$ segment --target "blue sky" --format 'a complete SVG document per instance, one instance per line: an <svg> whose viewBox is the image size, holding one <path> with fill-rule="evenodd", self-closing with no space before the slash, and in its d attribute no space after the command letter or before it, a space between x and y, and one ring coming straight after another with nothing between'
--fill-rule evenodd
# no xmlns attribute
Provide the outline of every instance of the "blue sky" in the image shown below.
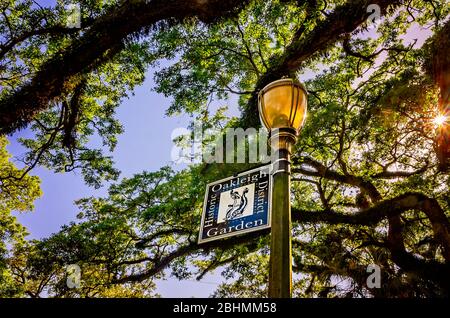
<svg viewBox="0 0 450 318"><path fill-rule="evenodd" d="M171 138L172 131L176 128L187 127L191 119L186 115L169 117L164 114L169 105L170 100L151 90L154 86L153 79L153 69L149 69L144 83L135 89L128 99L124 100L117 111L117 117L123 125L125 132L118 137L118 144L112 155L116 166L121 172L120 178L129 177L144 170L153 171L171 163L171 152L173 145ZM30 234L28 239L37 239L45 237L58 231L61 226L75 220L79 211L73 202L83 197L96 196L104 196L107 190L107 186L97 189L86 186L80 173L55 173L41 167L36 167L30 174L40 176L43 196L35 202L35 211L16 214L20 223L27 227ZM157 291L164 297L207 297L215 290L222 278L218 273L206 276L201 282L193 281L180 281L170 277L166 280L157 282ZM9 138L10 142L8 149L15 157L20 157L26 150L17 142L17 138L31 135L30 129L26 129L16 133ZM54 6L56 0L41 0L37 2L42 6ZM182 167L174 165L175 170Z"/></svg>
<svg viewBox="0 0 450 318"><path fill-rule="evenodd" d="M113 154L115 165L121 172L121 178L131 176L144 170L151 171L157 170L164 165L171 164L170 156L172 147L171 134L174 129L180 127L187 127L190 120L188 116L166 117L165 113L170 101L163 96L151 91L153 84L152 78L153 70L149 69L145 83L134 90L134 96L124 100L117 112L117 117L124 126L125 132L119 136L117 146ZM73 201L90 196L102 196L106 194L107 185L97 190L84 184L82 177L79 173L55 173L44 168L36 167L30 174L40 176L42 181L41 185L44 195L35 202L35 211L23 213L16 213L19 221L28 228L30 239L37 239L45 237L58 231L61 226L75 220L78 210ZM220 279L217 274L206 278L201 282L190 281L182 282L169 278L165 281L157 281L158 291L163 297L208 297L216 287ZM11 143L7 148L14 156L19 157L26 151L16 140L20 137L28 136L32 133L27 129L15 134L9 138ZM53 0L41 0L37 2L42 6L52 6L57 2Z"/></svg>
<svg viewBox="0 0 450 318"><path fill-rule="evenodd" d="M135 95L125 100L118 109L117 117L124 126L125 132L119 136L117 147L112 154L117 168L121 170L121 177L128 177L145 170L152 171L157 170L164 165L171 164L171 150L173 146L171 135L173 129L180 127L187 127L190 119L187 115L172 117L165 116L165 111L169 105L169 100L150 90L153 86L152 76L153 70L149 69L147 76L147 80L134 91ZM28 228L30 234L29 238L40 238L45 237L59 230L60 226L75 220L78 211L73 202L78 199L90 196L103 196L108 188L105 186L97 190L84 184L82 177L79 173L54 173L44 168L37 167L30 173L41 178L44 195L35 202L35 211L17 214L19 221ZM165 297L175 297L208 296L215 288L221 277L217 275L211 275L200 282L191 281L181 282L175 279L170 279L166 281L158 281L158 292ZM29 129L17 133L9 138L11 143L7 149L15 156L20 156L26 150L18 144L16 138L30 134Z"/></svg>
<svg viewBox="0 0 450 318"><path fill-rule="evenodd" d="M123 101L117 112L117 117L124 126L125 132L119 136L117 148L112 154L117 168L122 171L121 177L128 177L144 170L153 171L172 162L170 156L173 145L171 139L171 133L175 128L188 126L190 119L187 115L172 117L165 116L165 112L171 102L163 96L150 90L153 86L152 75L154 70L150 69L147 74L147 78L143 85L135 89L135 95ZM80 174L74 173L56 174L43 168L36 167L31 174L40 176L42 181L43 197L37 200L35 211L18 214L19 221L28 228L30 234L29 238L42 238L58 231L61 226L75 220L78 211L73 202L84 197L106 195L107 186L97 190L85 185ZM165 281L157 281L158 291L163 297L205 297L210 295L220 282L222 278L217 273L205 277L202 282L188 281L181 282L171 278ZM7 148L15 157L23 154L25 149L16 142L17 137L30 135L30 130L23 130L9 138L11 143ZM43 6L55 4L54 0L42 0L38 2Z"/></svg>
<svg viewBox="0 0 450 318"><path fill-rule="evenodd" d="M150 90L153 86L152 76L153 70L148 70L147 78L143 85L134 90L134 96L130 95L130 99L125 99L118 109L116 117L120 120L124 127L125 132L118 137L118 145L112 154L116 166L121 172L121 177L129 177L144 170L151 171L157 170L164 165L172 164L170 156L173 145L171 138L172 131L179 127L187 127L191 118L185 115L173 117L165 117L165 111L169 104L169 100ZM34 213L27 213L19 214L20 221L31 229L31 238L38 238L46 236L58 230L60 225L75 219L76 209L71 202L77 199L87 196L100 196L106 194L107 185L97 190L84 184L80 173L54 173L44 168L37 167L30 173L39 176L42 180L43 197L36 201L36 208ZM11 143L7 148L14 156L20 157L26 150L17 142L17 138L31 135L30 130L26 129L15 134L9 138Z"/></svg>

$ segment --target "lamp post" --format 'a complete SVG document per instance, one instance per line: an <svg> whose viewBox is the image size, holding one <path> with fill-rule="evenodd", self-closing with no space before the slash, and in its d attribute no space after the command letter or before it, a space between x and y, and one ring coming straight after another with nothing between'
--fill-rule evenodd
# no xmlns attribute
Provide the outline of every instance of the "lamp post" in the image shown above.
<svg viewBox="0 0 450 318"><path fill-rule="evenodd" d="M260 118L263 124L269 131L272 150L273 178L272 205L270 265L269 280L269 298L290 298L292 294L292 267L291 244L291 218L290 195L290 160L291 148L295 144L299 131L303 125L306 116L307 102L307 91L301 83L292 79L282 79L270 83L259 92L258 103Z"/></svg>

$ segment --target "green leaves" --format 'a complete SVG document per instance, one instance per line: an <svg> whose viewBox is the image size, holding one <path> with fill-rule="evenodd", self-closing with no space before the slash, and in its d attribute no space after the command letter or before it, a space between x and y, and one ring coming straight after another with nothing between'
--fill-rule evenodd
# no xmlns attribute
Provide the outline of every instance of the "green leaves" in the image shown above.
<svg viewBox="0 0 450 318"><path fill-rule="evenodd" d="M445 263L442 239L434 237L435 229L422 208L402 211L395 230L385 211L376 210L378 202L414 191L430 196L447 217L449 212L449 176L436 170L436 133L431 121L437 111L438 91L430 77L429 50L415 45L408 30L414 25L441 26L448 17L448 8L433 1L409 1L396 11L386 13L376 28L366 33L368 25L342 13L361 11L361 7L352 8L353 1L274 1L253 1L237 16L206 25L193 18L179 23L167 21L127 39L123 49L113 57L107 56L91 70L73 77L50 109L40 113L32 125L33 137L21 140L29 150L24 159L29 168L39 164L59 172L80 169L87 184L98 187L106 180L115 180L119 177L111 156L123 127L114 112L132 89L143 82L148 66L158 67L155 75L156 91L171 99L168 115L186 113L202 121L203 128L239 127L245 121L226 117L225 108L235 102L244 110L251 111L256 93L254 89L265 80L287 74L298 74L300 79L308 78L308 116L293 153L291 198L294 207L314 215L353 216L363 212L378 213L384 217L377 225L347 224L303 223L300 215L292 230L295 279L295 295L312 297L377 296L391 297L443 295L449 294L442 282L431 279L424 271L398 261L394 243L405 249L402 253L429 269L431 263L438 268ZM155 288L153 280L169 274L179 279L201 278L208 272L219 270L228 281L219 286L213 296L264 297L267 291L268 236L240 238L205 247L195 245L206 183L249 168L249 164L198 164L178 172L166 166L155 172L143 172L113 183L104 198L87 198L78 200L79 218L48 238L38 241L23 242L24 231L9 214L12 209L28 210L39 193L38 180L33 177L16 178L25 171L13 167L5 151L0 153L0 182L14 192L0 191L0 239L15 238L13 254L0 256L0 293L37 296L44 292L53 296L77 297L152 296ZM45 60L67 47L73 33L27 38L20 47L8 52L0 70L5 88L0 95L7 94L30 78L27 72L36 72ZM17 32L22 21L26 29L40 19L28 0L15 4L11 30ZM84 273L82 289L70 291L65 284L65 266L78 263ZM366 287L367 265L381 266L384 284L380 290ZM100 16L110 6L105 1L86 1L83 17L87 20ZM55 8L50 25L55 25L65 16ZM9 30L5 19L0 21L2 35ZM336 34L323 25L345 32ZM93 138L103 146L92 147ZM444 270L437 275L449 277ZM355 27L343 28L344 22ZM309 42L307 50L300 46ZM397 235L392 243L392 232Z"/></svg>
<svg viewBox="0 0 450 318"><path fill-rule="evenodd" d="M0 137L0 215L8 215L12 210L25 211L33 210L33 204L34 200L41 196L40 183L40 179L35 176L30 176L26 174L24 169L18 169L10 160L11 155L6 151L7 139L4 137Z"/></svg>
<svg viewBox="0 0 450 318"><path fill-rule="evenodd" d="M247 8L241 12L238 18L211 25L191 22L154 33L153 38L158 44L152 52L156 58L172 59L170 66L164 67L155 74L156 91L174 99L168 111L169 114L184 112L191 113L201 113L212 100L227 100L230 94L237 94L240 98L239 105L244 103L260 75L267 69L270 56L282 54L303 14L297 6L276 1L265 2L253 1Z"/></svg>
<svg viewBox="0 0 450 318"><path fill-rule="evenodd" d="M25 227L18 223L16 217L12 216L12 211L28 212L34 209L34 201L42 195L40 187L40 180L38 177L25 174L25 169L18 169L10 160L10 156L6 149L8 143L6 137L0 137L0 295L12 297L17 294L21 293L22 287L15 282L7 260L9 256L9 250L11 246L23 244L25 235L27 235Z"/></svg>

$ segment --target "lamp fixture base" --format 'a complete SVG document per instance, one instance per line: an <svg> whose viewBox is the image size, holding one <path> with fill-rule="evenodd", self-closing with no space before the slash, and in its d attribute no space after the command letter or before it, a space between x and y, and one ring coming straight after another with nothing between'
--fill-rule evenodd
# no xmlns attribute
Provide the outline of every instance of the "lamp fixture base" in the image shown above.
<svg viewBox="0 0 450 318"><path fill-rule="evenodd" d="M290 156L293 144L295 145L297 138L297 131L292 128L280 128L276 129L271 129L269 141L271 146L272 156L271 156L273 167L273 175L280 172L284 172L290 174Z"/></svg>

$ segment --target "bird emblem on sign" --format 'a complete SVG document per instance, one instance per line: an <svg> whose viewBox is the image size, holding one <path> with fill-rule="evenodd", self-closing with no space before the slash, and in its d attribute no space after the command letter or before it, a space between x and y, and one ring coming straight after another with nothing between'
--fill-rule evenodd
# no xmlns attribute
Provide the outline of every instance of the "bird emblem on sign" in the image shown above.
<svg viewBox="0 0 450 318"><path fill-rule="evenodd" d="M242 195L240 195L238 191L231 190L230 195L233 200L233 204L229 204L228 207L226 214L226 220L232 220L237 218L241 216L243 213L248 203L248 200L246 194L248 193L249 189L246 187L243 191Z"/></svg>

